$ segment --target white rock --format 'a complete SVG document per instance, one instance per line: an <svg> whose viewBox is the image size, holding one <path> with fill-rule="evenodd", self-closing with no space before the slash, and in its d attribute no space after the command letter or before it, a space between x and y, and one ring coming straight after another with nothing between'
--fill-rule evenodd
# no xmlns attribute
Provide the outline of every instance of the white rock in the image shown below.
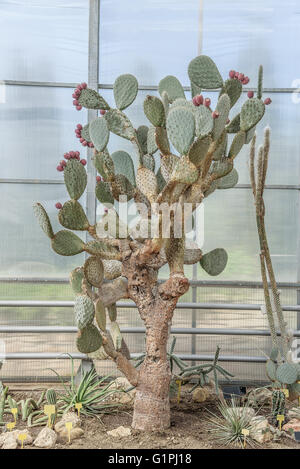
<svg viewBox="0 0 300 469"><path fill-rule="evenodd" d="M75 427L70 430L70 441L72 441L79 438L83 436L84 432L83 429L79 428L80 427ZM59 436L65 440L69 441L69 433L66 427L61 432L60 430Z"/></svg>
<svg viewBox="0 0 300 469"><path fill-rule="evenodd" d="M273 439L273 435L271 431L271 428L266 418L260 416L256 416L251 419L251 424L250 437L252 438L259 443L264 443L272 440Z"/></svg>
<svg viewBox="0 0 300 469"><path fill-rule="evenodd" d="M131 435L131 431L130 428L124 427L125 426L121 426L113 430L107 432L108 435L118 438L126 437Z"/></svg>
<svg viewBox="0 0 300 469"><path fill-rule="evenodd" d="M40 432L34 442L34 446L41 448L53 448L55 444L57 439L57 435L55 431L48 427L44 427Z"/></svg>
<svg viewBox="0 0 300 469"><path fill-rule="evenodd" d="M18 443L16 437L12 432L8 432L4 441L2 444L2 449L9 449L7 450L16 449L18 445Z"/></svg>
<svg viewBox="0 0 300 469"><path fill-rule="evenodd" d="M55 427L54 427L56 432L60 433L62 431L66 428L65 426L66 422L71 422L72 424L72 428L79 427L80 427L81 423L80 419L76 413L74 412L66 412L62 417L59 422L56 423Z"/></svg>

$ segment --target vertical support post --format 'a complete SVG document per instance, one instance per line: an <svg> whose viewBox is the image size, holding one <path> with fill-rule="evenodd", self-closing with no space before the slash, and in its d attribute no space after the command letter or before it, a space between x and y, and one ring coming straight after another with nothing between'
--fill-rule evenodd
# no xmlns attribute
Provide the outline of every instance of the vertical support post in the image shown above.
<svg viewBox="0 0 300 469"><path fill-rule="evenodd" d="M297 241L297 250L296 254L297 264L297 283L299 283L300 281L300 220L298 216L298 220ZM299 215L300 211L300 191L298 188L297 193L297 212ZM296 326L295 328L300 331L300 313L299 311L295 314L297 314ZM297 289L297 305L299 305L300 303L300 290L298 287Z"/></svg>
<svg viewBox="0 0 300 469"><path fill-rule="evenodd" d="M191 338L191 354L194 355L196 354L196 343L197 335L192 333ZM191 326L192 328L196 328L197 324L197 310L193 308L192 313L192 319ZM192 302L195 303L197 302L197 285L192 285ZM198 263L197 263L193 265L192 281L193 280L197 280L197 271ZM191 366L193 366L193 362L191 362Z"/></svg>
<svg viewBox="0 0 300 469"><path fill-rule="evenodd" d="M88 69L88 85L90 89L98 90L99 76L99 32L100 10L100 0L89 0L89 26ZM91 224L94 224L96 220L96 200L95 196L96 176L96 169L92 162L93 149L87 149L87 155L88 159L87 172L88 179L87 186L86 207L86 211L88 219ZM90 122L97 117L97 110L88 110L88 122Z"/></svg>

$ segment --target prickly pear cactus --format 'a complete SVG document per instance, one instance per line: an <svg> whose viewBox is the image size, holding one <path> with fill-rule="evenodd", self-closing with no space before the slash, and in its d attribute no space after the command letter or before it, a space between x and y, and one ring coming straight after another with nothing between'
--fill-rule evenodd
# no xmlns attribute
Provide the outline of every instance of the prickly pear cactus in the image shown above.
<svg viewBox="0 0 300 469"><path fill-rule="evenodd" d="M205 254L197 247L190 249L185 246L185 232L175 236L175 216L171 216L168 225L171 237L163 233L162 211L160 204L191 204L193 212L202 200L220 189L229 189L238 183L238 175L233 162L243 147L252 139L256 126L263 116L269 100L262 101L262 68L259 75L258 95L249 94L238 113L232 118L231 109L243 95L242 87L250 81L244 74L231 70L225 82L212 58L202 55L192 60L188 67L188 73L191 83L191 100L177 78L170 74L160 81L157 94L146 96L142 107L149 125L132 122L124 111L135 101L139 88L136 78L130 74L123 74L114 81L113 92L115 104L108 104L98 91L89 88L86 83L79 84L73 92L73 104L78 111L84 108L96 110L98 116L86 124L76 124L75 135L84 148L88 149L87 158L81 158L79 150L66 152L56 168L63 176L66 189L66 200L55 204L62 230L55 232L45 208L39 203L35 204L34 212L55 253L64 256L86 255L84 265L73 270L70 276L70 283L75 295L75 320L78 327L77 347L80 352L100 357L110 356L125 373L132 368L125 364L130 356L117 321L117 301L122 298L131 298L136 302L142 318L145 320L147 307L160 302L152 298L154 292L174 310L177 300L186 290L188 282L184 277L184 265L198 263L206 273L213 276L218 275L226 268L228 257L224 249L219 247ZM85 214L84 191L90 195L92 187L103 214L96 221ZM138 219L131 227L122 221L119 212L124 201L134 201L137 207ZM167 263L170 269L170 283L163 287L156 287L159 267ZM285 368L276 369L276 378L290 383L295 373ZM113 152L111 146L113 133L126 141L126 152L120 148ZM98 172L95 182L89 179L86 168L93 164ZM208 90L220 90L216 106L212 105ZM158 218L158 229L150 232L153 216ZM131 382L135 375L131 370ZM132 145L132 151L128 150L128 145ZM147 228L146 234L141 230Z"/></svg>

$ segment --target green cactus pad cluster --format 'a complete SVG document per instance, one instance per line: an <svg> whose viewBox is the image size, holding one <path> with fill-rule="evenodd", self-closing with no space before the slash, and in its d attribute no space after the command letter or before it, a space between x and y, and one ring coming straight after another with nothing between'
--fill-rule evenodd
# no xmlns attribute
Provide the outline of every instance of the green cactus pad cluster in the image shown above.
<svg viewBox="0 0 300 469"><path fill-rule="evenodd" d="M101 335L98 330L93 324L89 324L89 325L78 332L78 336L76 342L77 347L80 352L86 354L94 352L100 348L102 344L102 339Z"/></svg>
<svg viewBox="0 0 300 469"><path fill-rule="evenodd" d="M78 101L80 105L86 108L91 109L100 109L107 110L110 108L108 104L104 99L103 97L99 95L96 91L88 88L81 90L81 92Z"/></svg>
<svg viewBox="0 0 300 469"><path fill-rule="evenodd" d="M151 123L154 127L161 127L165 126L165 112L164 107L162 101L158 98L154 96L147 95L144 101L144 112L146 116Z"/></svg>
<svg viewBox="0 0 300 469"><path fill-rule="evenodd" d="M223 87L223 80L219 72L217 67L213 61L210 57L204 55L200 55L192 60L189 65L188 70L188 74L191 82L199 88L202 89L215 89Z"/></svg>
<svg viewBox="0 0 300 469"><path fill-rule="evenodd" d="M114 170L115 174L121 174L125 176L131 184L133 186L135 186L135 174L134 165L132 159L128 153L124 151L117 151L113 153L112 152L111 158L114 164Z"/></svg>
<svg viewBox="0 0 300 469"><path fill-rule="evenodd" d="M209 275L214 276L219 275L225 268L227 264L228 258L227 252L222 248L217 248L205 254L204 254L200 261L202 267Z"/></svg>
<svg viewBox="0 0 300 469"><path fill-rule="evenodd" d="M177 99L178 98L185 98L185 95L184 90L181 84L177 78L173 76L169 75L170 76L167 76L159 82L158 89L161 96L163 92L166 92L169 102L171 103Z"/></svg>
<svg viewBox="0 0 300 469"><path fill-rule="evenodd" d="M136 79L133 75L129 74L125 74L120 76L115 80L113 88L115 102L118 109L123 110L132 104L136 97L138 92L138 83Z"/></svg>
<svg viewBox="0 0 300 469"><path fill-rule="evenodd" d="M83 268L84 274L85 277L90 284L95 287L99 288L101 285L103 281L104 275L104 269L103 264L100 258L93 255L86 260Z"/></svg>
<svg viewBox="0 0 300 469"><path fill-rule="evenodd" d="M57 232L51 242L53 250L58 254L64 256L72 256L80 253L84 251L85 245L83 241L76 235L72 231L62 230Z"/></svg>
<svg viewBox="0 0 300 469"><path fill-rule="evenodd" d="M75 319L77 326L80 330L92 323L95 315L95 310L93 302L88 295L77 295L75 299L74 307L74 311Z"/></svg>
<svg viewBox="0 0 300 469"><path fill-rule="evenodd" d="M58 218L61 225L68 229L72 230L76 230L83 231L89 229L89 223L84 211L80 203L76 200L68 200L63 206L59 212Z"/></svg>
<svg viewBox="0 0 300 469"><path fill-rule="evenodd" d="M109 136L110 132L109 131L107 122L105 118L103 117L98 117L92 121L89 126L89 131L90 137L97 151L102 152L106 147L109 140Z"/></svg>
<svg viewBox="0 0 300 469"><path fill-rule="evenodd" d="M167 130L170 140L176 149L180 154L187 154L188 151L194 139L195 133L195 119L192 111L188 110L187 108L178 106L171 109L168 115L167 122Z"/></svg>
<svg viewBox="0 0 300 469"><path fill-rule="evenodd" d="M34 213L37 219L40 226L44 232L50 239L54 238L54 234L50 220L48 215L43 206L39 203L35 203L33 206Z"/></svg>
<svg viewBox="0 0 300 469"><path fill-rule="evenodd" d="M85 190L87 183L87 175L83 165L76 159L72 159L68 161L64 170L64 182L71 199L78 200L82 195Z"/></svg>

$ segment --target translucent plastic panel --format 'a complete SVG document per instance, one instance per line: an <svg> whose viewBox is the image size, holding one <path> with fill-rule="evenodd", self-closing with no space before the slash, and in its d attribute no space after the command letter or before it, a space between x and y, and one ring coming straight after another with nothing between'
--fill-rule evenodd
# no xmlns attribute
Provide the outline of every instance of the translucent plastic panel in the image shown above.
<svg viewBox="0 0 300 469"><path fill-rule="evenodd" d="M133 73L137 78L140 84L155 84L166 75L172 74L177 76L184 84L188 84L187 67L190 60L198 54L199 16L199 1L189 0L182 2L174 0L108 0L102 0L100 14L100 83L112 83L119 74L126 73Z"/></svg>
<svg viewBox="0 0 300 469"><path fill-rule="evenodd" d="M266 87L291 87L294 79L299 77L299 70L298 63L295 57L299 56L300 48L298 37L299 27L299 17L300 5L298 0L287 0L283 2L279 0L252 0L248 2L243 2L239 0L203 0L203 53L212 57L225 77L230 69L241 71L249 76L251 80L250 85L256 86L257 70L260 64L264 64L265 78L264 82Z"/></svg>
<svg viewBox="0 0 300 469"><path fill-rule="evenodd" d="M223 273L217 277L221 280L247 280L260 281L259 250L252 191L247 189L237 189L217 190L206 199L204 205L204 253L217 247L222 247L226 249L229 257L227 266ZM266 226L271 254L274 268L278 281L292 282L297 280L297 257L296 252L298 235L298 191L292 190L265 190ZM198 279L204 279L211 278L199 267Z"/></svg>
<svg viewBox="0 0 300 469"><path fill-rule="evenodd" d="M5 277L67 277L71 269L83 263L83 254L69 257L61 257L51 249L50 241L40 228L34 216L32 208L33 203L38 201L42 203L46 209L53 224L54 231L62 229L57 220L57 210L55 206L56 201L65 202L68 198L64 185L28 184L1 184L0 185L0 219L1 233L0 266L0 276ZM84 200L80 202L84 205Z"/></svg>
<svg viewBox="0 0 300 469"><path fill-rule="evenodd" d="M2 45L0 52L1 72L1 79L41 81L56 81L67 82L86 81L87 77L88 51L88 0L53 0L49 2L41 0L2 0L0 4L0 41Z"/></svg>
<svg viewBox="0 0 300 469"><path fill-rule="evenodd" d="M41 178L45 179L62 178L61 174L56 171L57 164L63 158L63 154L71 149L78 150L85 156L86 151L74 134L74 130L78 122L87 123L87 114L84 109L78 112L72 104L72 88L63 88L20 86L6 86L6 102L0 105L1 171L1 178Z"/></svg>

